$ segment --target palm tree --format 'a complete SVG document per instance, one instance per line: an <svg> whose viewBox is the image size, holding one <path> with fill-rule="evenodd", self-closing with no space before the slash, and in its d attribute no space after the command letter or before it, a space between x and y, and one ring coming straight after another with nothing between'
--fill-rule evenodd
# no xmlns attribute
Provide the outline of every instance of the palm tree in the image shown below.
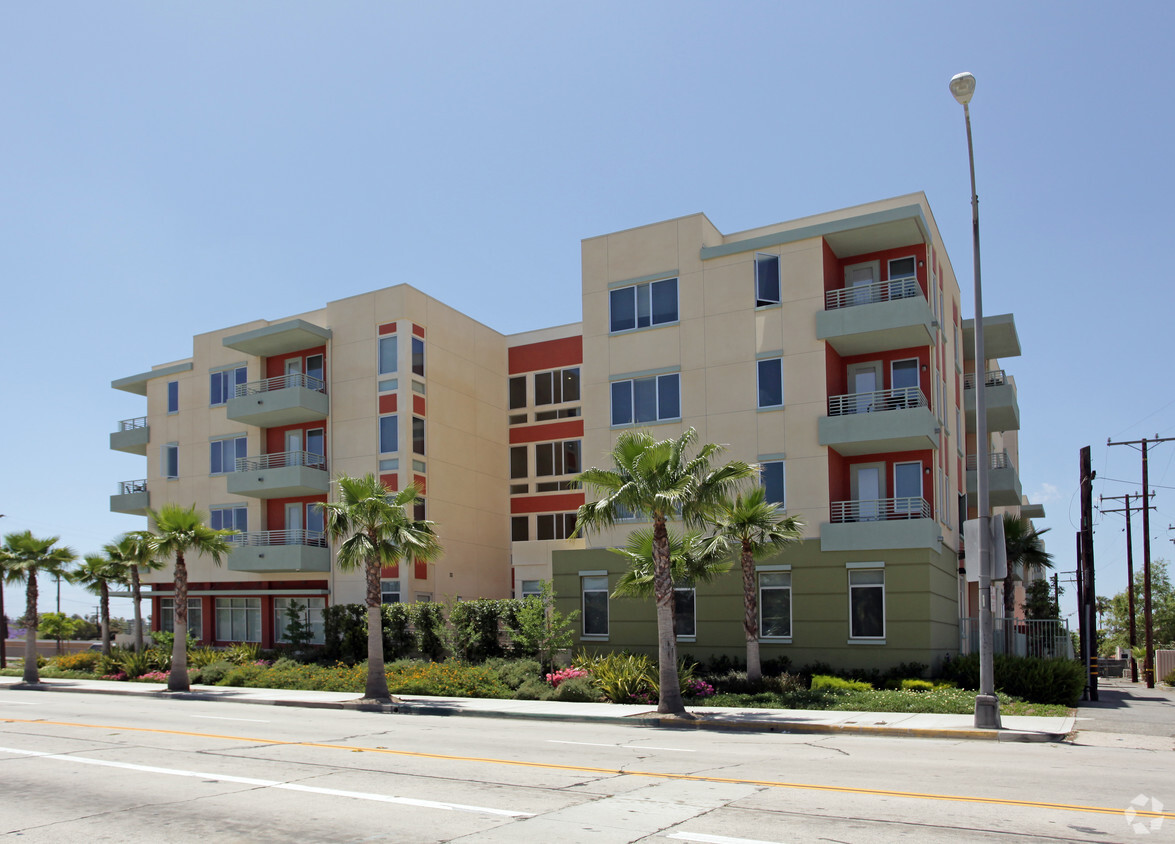
<svg viewBox="0 0 1175 844"><path fill-rule="evenodd" d="M33 684L40 682L37 665L36 642L38 623L38 612L37 608L38 592L37 573L42 572L51 575L58 575L64 572L69 563L76 559L76 554L68 547L54 547L60 537L35 538L30 531L6 534L1 552L9 582L26 582L26 642L23 673L23 682Z"/></svg>
<svg viewBox="0 0 1175 844"><path fill-rule="evenodd" d="M339 500L324 505L326 533L334 540L343 540L337 551L339 570L348 571L363 569L365 573L368 632L368 669L364 699L381 702L393 702L387 686L383 649L380 578L382 567L415 560L426 561L436 558L443 551L434 530L434 522L412 519L408 514L420 493L414 484L398 492L392 492L371 473L361 478L341 476L337 479Z"/></svg>
<svg viewBox="0 0 1175 844"><path fill-rule="evenodd" d="M709 583L730 570L732 563L726 554L724 544L697 532L687 532L683 537L668 531L673 584ZM639 528L631 533L624 548L609 549L628 560L629 566L617 581L612 597L628 597L649 598L654 596L653 531Z"/></svg>
<svg viewBox="0 0 1175 844"><path fill-rule="evenodd" d="M166 564L165 560L158 558L157 538L150 531L133 531L124 535L114 542L104 546L103 551L111 559L125 566L129 574L134 613L135 639L135 652L142 652L144 647L141 606L141 571L154 571L162 569Z"/></svg>
<svg viewBox="0 0 1175 844"><path fill-rule="evenodd" d="M1041 570L1053 568L1052 555L1044 550L1044 543L1040 538L1042 534L1048 532L1049 528L1037 531L1027 519L1004 514L1004 535L1007 564L1007 572L1003 584L1004 617L1009 618L1013 617L1015 606L1015 565L1022 563L1025 575L1031 570Z"/></svg>
<svg viewBox="0 0 1175 844"><path fill-rule="evenodd" d="M205 524L203 515L193 506L187 508L174 504L166 504L158 511L148 509L148 513L155 526L155 551L161 557L175 556L174 583L174 632L173 653L168 685L169 691L190 691L187 667L187 615L188 577L184 555L190 552L209 556L218 567L231 549L226 537L237 534L235 530L215 530Z"/></svg>
<svg viewBox="0 0 1175 844"><path fill-rule="evenodd" d="M589 468L576 481L592 489L599 499L578 508L575 536L589 528L612 526L624 512L652 521L653 582L657 621L660 695L658 713L687 717L677 678L677 662L673 620L674 593L667 521L680 517L687 527L702 527L723 498L729 495L739 483L755 474L752 465L736 460L714 469L712 463L722 447L715 444L703 444L692 458L686 454L698 436L692 427L675 439L657 440L647 431L627 431L620 434L610 455L614 467L610 469Z"/></svg>
<svg viewBox="0 0 1175 844"><path fill-rule="evenodd" d="M747 674L749 680L759 680L762 675L758 635L758 606L754 567L755 559L776 555L789 545L801 540L803 524L799 517L780 514L775 504L766 500L766 490L761 486L753 489L745 497L740 495L732 502L728 499L723 503L714 520L715 534L737 548L741 565L744 603L744 630L747 652Z"/></svg>
<svg viewBox="0 0 1175 844"><path fill-rule="evenodd" d="M109 582L125 583L128 573L125 566L109 557L98 554L89 554L84 556L82 564L65 576L72 583L85 586L90 592L98 595L100 599L100 627L103 655L109 655L110 651L109 631L110 625Z"/></svg>

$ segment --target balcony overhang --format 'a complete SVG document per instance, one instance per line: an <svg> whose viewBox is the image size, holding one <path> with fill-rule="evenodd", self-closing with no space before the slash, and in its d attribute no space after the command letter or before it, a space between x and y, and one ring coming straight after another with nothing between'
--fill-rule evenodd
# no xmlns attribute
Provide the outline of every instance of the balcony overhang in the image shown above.
<svg viewBox="0 0 1175 844"><path fill-rule="evenodd" d="M233 547L227 559L227 567L230 571L264 573L328 572L330 568L330 552L328 548L305 545L238 545Z"/></svg>
<svg viewBox="0 0 1175 844"><path fill-rule="evenodd" d="M1046 517L1044 505L1040 504L1024 503L1020 503L1020 517L1030 519L1042 519Z"/></svg>
<svg viewBox="0 0 1175 844"><path fill-rule="evenodd" d="M910 298L898 299L819 311L816 316L817 339L825 340L844 356L931 345L934 341L934 316L927 301L919 295Z"/></svg>
<svg viewBox="0 0 1175 844"><path fill-rule="evenodd" d="M1013 314L1001 314L992 316L984 315L984 355L989 360L1021 356L1021 350ZM965 319L963 323L963 333L962 342L965 361L974 361L975 319Z"/></svg>
<svg viewBox="0 0 1175 844"><path fill-rule="evenodd" d="M918 407L870 413L859 413L836 416L823 416L818 419L818 441L820 445L832 447L843 456L853 456L880 452L925 450L937 448L939 443L939 423L927 407Z"/></svg>
<svg viewBox="0 0 1175 844"><path fill-rule="evenodd" d="M149 491L110 495L110 511L113 512L134 515L147 515L147 509L150 505Z"/></svg>
<svg viewBox="0 0 1175 844"><path fill-rule="evenodd" d="M1022 489L1017 470L1013 465L989 469L988 482L989 503L991 507L1006 507L1020 505L1022 497ZM967 469L966 474L967 493L969 502L978 502L977 486L978 472L974 469Z"/></svg>
<svg viewBox="0 0 1175 844"><path fill-rule="evenodd" d="M192 370L194 365L190 362L186 362L163 367L123 378L113 380L110 384L112 388L121 390L139 395L146 396L147 392L147 382L152 379L168 376Z"/></svg>
<svg viewBox="0 0 1175 844"><path fill-rule="evenodd" d="M149 437L149 427L145 425L141 427L113 432L109 436L109 446L111 450L140 455L146 454Z"/></svg>
<svg viewBox="0 0 1175 844"><path fill-rule="evenodd" d="M222 340L225 347L260 357L268 357L324 345L331 336L331 331L299 319L294 319L227 337Z"/></svg>
<svg viewBox="0 0 1175 844"><path fill-rule="evenodd" d="M840 523L823 523L820 527L820 546L822 551L862 551L916 549L940 550L943 543L941 530L935 519L918 519Z"/></svg>
<svg viewBox="0 0 1175 844"><path fill-rule="evenodd" d="M293 386L282 389L255 393L229 398L226 407L226 417L231 420L262 427L278 427L325 419L328 415L329 403L327 394L301 386Z"/></svg>
<svg viewBox="0 0 1175 844"><path fill-rule="evenodd" d="M988 431L1015 431L1020 429L1020 420L1017 396L1014 385L1010 382L1002 384L989 385L985 387L985 402L987 427ZM968 431L973 433L976 429L976 398L974 389L964 389L964 406Z"/></svg>
<svg viewBox="0 0 1175 844"><path fill-rule="evenodd" d="M329 490L329 476L326 471L308 466L282 466L248 471L238 471L226 475L226 488L228 493L261 499L307 497L317 495L325 495Z"/></svg>

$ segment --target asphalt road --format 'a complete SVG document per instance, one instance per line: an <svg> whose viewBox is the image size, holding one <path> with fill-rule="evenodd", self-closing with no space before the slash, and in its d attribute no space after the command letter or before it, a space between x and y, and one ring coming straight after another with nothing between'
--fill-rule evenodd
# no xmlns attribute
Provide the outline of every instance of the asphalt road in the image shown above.
<svg viewBox="0 0 1175 844"><path fill-rule="evenodd" d="M1149 690L1143 682L1131 683L1129 679L1112 678L1099 681L1098 701L1082 701L1078 708L1078 728L1083 730L1169 739L1167 747L1175 746L1175 690L1159 687Z"/></svg>
<svg viewBox="0 0 1175 844"><path fill-rule="evenodd" d="M700 732L611 725L411 716L89 695L7 691L0 695L0 833L34 842L264 842L595 842L688 841L727 844L806 842L1142 840L1123 811L1142 795L1141 811L1154 811L1154 798L1175 809L1175 760L1171 753L1137 748L869 737ZM1175 840L1175 817L1133 816L1150 841Z"/></svg>

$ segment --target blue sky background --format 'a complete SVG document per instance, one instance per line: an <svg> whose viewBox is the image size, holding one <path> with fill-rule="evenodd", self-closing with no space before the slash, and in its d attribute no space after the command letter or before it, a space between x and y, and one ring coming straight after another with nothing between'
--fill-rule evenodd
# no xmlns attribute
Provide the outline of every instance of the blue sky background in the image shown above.
<svg viewBox="0 0 1175 844"><path fill-rule="evenodd" d="M0 478L0 530L59 536L82 553L143 522L107 509L117 481L144 475L143 458L108 451L117 420L144 414L144 399L110 389L110 381L190 354L193 334L256 318L278 318L372 289L406 281L506 334L580 320L580 239L701 210L726 233L919 190L927 193L972 316L969 187L962 111L946 89L951 75L968 69L979 79L973 110L982 229L985 313L1015 312L1024 356L1004 362L1019 386L1023 489L1048 510L1049 545L1062 572L1073 571L1080 447L1092 444L1098 495L1119 495L1140 489L1140 454L1105 441L1175 435L1175 392L1161 362L1174 360L1167 256L1172 220L1170 4L1038 3L503 3L5 3L0 12L0 278L4 306L5 468ZM1175 519L1175 441L1152 450L1152 553L1168 558ZM1122 516L1104 515L1096 536L1099 594L1126 586ZM63 611L93 612L94 598L66 586ZM8 610L20 614L23 590L8 589ZM42 609L53 608L53 589L43 588Z"/></svg>

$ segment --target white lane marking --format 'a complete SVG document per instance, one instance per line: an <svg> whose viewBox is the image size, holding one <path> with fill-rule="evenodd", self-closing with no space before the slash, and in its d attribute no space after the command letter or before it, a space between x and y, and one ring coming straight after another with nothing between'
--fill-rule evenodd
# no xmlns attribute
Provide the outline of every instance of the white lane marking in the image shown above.
<svg viewBox="0 0 1175 844"><path fill-rule="evenodd" d="M702 844L779 844L779 842L775 842L752 839L736 838L703 834L687 833L677 833L666 836L667 838L692 842L699 842Z"/></svg>
<svg viewBox="0 0 1175 844"><path fill-rule="evenodd" d="M0 747L0 752L38 758L115 768L140 772L193 778L339 797L348 797L356 799L428 808L512 817L532 817L531 813L452 803L405 798L369 793L323 788L263 779L156 767L96 759L73 755L63 755Z"/></svg>
<svg viewBox="0 0 1175 844"><path fill-rule="evenodd" d="M33 706L38 704L36 702L20 701L0 701L0 704L7 705L26 705Z"/></svg>
<svg viewBox="0 0 1175 844"><path fill-rule="evenodd" d="M647 750L658 750L672 752L697 752L696 750L690 749L671 748L654 746L620 745L604 743L595 743L555 740L548 740L548 743L556 743L585 746L608 747L617 747L630 749Z"/></svg>
<svg viewBox="0 0 1175 844"><path fill-rule="evenodd" d="M269 723L269 720L257 719L250 719L216 716L198 715L192 715L189 717L197 718L217 720L236 721L240 721L258 723Z"/></svg>

